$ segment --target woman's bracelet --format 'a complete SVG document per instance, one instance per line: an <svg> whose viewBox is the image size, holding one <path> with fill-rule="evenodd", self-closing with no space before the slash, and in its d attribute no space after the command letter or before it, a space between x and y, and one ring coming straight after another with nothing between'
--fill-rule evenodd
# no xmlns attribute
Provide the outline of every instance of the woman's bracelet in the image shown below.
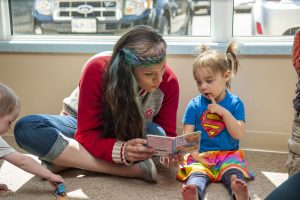
<svg viewBox="0 0 300 200"><path fill-rule="evenodd" d="M134 162L130 162L126 159L125 154L125 148L127 144L127 142L126 142L122 144L121 151L121 158L122 162L126 165L132 165L133 163Z"/></svg>

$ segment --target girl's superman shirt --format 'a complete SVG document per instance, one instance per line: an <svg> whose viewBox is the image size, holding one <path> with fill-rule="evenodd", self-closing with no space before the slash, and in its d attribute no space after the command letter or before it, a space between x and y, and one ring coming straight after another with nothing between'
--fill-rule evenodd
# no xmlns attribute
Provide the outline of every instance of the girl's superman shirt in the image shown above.
<svg viewBox="0 0 300 200"><path fill-rule="evenodd" d="M183 123L186 124L195 126L195 131L201 131L201 137L200 148L199 152L202 152L218 150L239 150L239 141L231 137L226 128L223 120L220 116L216 114L208 113L207 109L209 104L211 104L211 101L201 95L199 95L191 100L188 105L186 109L185 113L183 117ZM245 112L243 102L235 95L228 91L226 91L225 98L221 101L217 103L225 108L239 121L245 121Z"/></svg>

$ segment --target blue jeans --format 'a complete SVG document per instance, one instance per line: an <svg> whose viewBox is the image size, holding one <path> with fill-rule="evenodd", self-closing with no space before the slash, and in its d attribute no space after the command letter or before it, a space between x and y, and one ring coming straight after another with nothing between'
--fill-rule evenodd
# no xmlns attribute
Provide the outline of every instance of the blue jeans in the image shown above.
<svg viewBox="0 0 300 200"><path fill-rule="evenodd" d="M297 172L297 173L291 176L284 182L271 192L265 199L266 200L281 200L285 199L290 200L299 200L300 194L299 186L300 184L300 172Z"/></svg>
<svg viewBox="0 0 300 200"><path fill-rule="evenodd" d="M43 114L39 115L29 115L22 118L16 123L14 130L15 139L18 145L23 149L29 153L39 157L41 160L45 160L51 162L57 158L69 144L70 139L74 137L77 127L77 119L71 116L65 115L48 115ZM146 126L146 130L147 134L166 135L165 131L158 125L151 122L147 122Z"/></svg>

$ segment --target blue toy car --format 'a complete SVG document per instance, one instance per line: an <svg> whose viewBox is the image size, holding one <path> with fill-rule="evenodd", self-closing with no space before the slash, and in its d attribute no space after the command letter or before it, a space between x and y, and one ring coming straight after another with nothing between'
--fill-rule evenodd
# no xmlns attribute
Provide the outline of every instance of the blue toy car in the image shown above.
<svg viewBox="0 0 300 200"><path fill-rule="evenodd" d="M62 183L57 183L56 186L55 194L59 196L66 196L65 185Z"/></svg>

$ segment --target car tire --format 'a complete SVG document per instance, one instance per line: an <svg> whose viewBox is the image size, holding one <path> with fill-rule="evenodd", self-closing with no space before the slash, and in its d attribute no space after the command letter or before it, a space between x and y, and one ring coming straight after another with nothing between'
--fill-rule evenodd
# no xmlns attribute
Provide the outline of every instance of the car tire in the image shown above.
<svg viewBox="0 0 300 200"><path fill-rule="evenodd" d="M43 31L39 22L35 19L33 21L33 33L37 35L42 35L43 33Z"/></svg>
<svg viewBox="0 0 300 200"><path fill-rule="evenodd" d="M42 35L43 33L43 31L41 27L37 25L35 25L34 28L34 33L37 35Z"/></svg>

